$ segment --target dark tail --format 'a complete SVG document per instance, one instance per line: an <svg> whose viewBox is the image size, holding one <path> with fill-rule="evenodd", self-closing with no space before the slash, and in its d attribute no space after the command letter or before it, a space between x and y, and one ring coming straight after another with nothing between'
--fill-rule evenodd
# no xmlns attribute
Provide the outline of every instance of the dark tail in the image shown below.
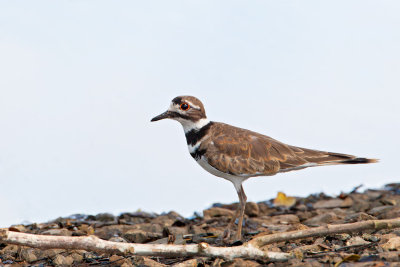
<svg viewBox="0 0 400 267"><path fill-rule="evenodd" d="M339 161L340 163L345 164L359 164L376 163L380 161L377 159L360 158L352 158L354 159L349 159L341 161Z"/></svg>
<svg viewBox="0 0 400 267"><path fill-rule="evenodd" d="M361 164L376 163L380 161L377 159L373 159L357 157L352 155L343 154L337 153L327 152L328 158L328 159L324 161L319 163L321 165L327 165L346 164Z"/></svg>

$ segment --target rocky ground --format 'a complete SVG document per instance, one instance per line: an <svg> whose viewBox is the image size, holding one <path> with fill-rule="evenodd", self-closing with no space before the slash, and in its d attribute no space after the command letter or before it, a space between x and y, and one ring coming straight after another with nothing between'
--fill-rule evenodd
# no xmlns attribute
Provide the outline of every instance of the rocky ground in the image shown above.
<svg viewBox="0 0 400 267"><path fill-rule="evenodd" d="M213 258L171 258L149 257L126 257L89 252L53 249L47 250L40 250L12 245L0 244L0 266L71 266L107 265L118 266L319 266L323 265L342 266L400 266L400 229L369 231L352 235L344 234L279 243L266 246L269 251L285 252L294 251L297 257L285 263L277 263L239 259L229 261ZM196 214L191 218L185 218L174 212L159 215L143 212L124 213L116 217L110 214L86 215L75 215L46 223L10 226L9 230L37 234L71 236L95 235L102 239L120 242L175 244L187 244L205 242L215 246L224 246L221 237L237 204L215 204L210 208L203 211L203 216ZM256 203L248 203L246 210L246 219L244 227L244 241L261 234L275 233L331 224L347 223L375 219L387 219L400 217L400 184L388 184L383 189L362 191L356 189L349 193L343 193L336 197L330 197L323 194L316 194L303 198L289 199L288 207L279 207L273 200Z"/></svg>

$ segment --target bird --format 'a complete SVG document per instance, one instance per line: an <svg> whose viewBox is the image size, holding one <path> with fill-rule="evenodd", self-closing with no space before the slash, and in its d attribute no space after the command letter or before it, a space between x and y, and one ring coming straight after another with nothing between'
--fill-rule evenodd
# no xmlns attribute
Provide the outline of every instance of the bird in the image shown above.
<svg viewBox="0 0 400 267"><path fill-rule="evenodd" d="M378 159L372 159L339 153L321 151L289 145L265 135L259 133L220 122L210 121L207 117L203 103L197 98L193 96L178 96L172 99L168 110L151 119L151 122L167 119L175 120L181 123L184 131L189 152L199 165L211 174L225 179L233 183L239 198L239 204L227 228L228 230L234 226L235 222L239 218L236 236L237 241L242 240L242 229L245 207L247 199L242 183L252 177L266 176L313 167L331 165L376 163ZM230 238L230 232L227 232L225 237Z"/></svg>

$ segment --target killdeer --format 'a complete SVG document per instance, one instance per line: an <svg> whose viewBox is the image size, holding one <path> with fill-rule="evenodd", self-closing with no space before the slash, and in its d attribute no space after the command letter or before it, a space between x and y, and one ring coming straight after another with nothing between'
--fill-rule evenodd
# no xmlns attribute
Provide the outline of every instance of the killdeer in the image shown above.
<svg viewBox="0 0 400 267"><path fill-rule="evenodd" d="M238 194L240 202L234 216L229 224L228 230L234 225L235 221L239 217L236 239L240 241L245 207L247 198L243 189L242 183L250 177L265 176L312 167L329 165L375 163L376 159L361 158L352 155L314 150L288 145L265 135L219 122L208 121L202 101L192 96L179 96L173 99L167 111L155 117L150 121L156 121L168 118L180 122L184 130L189 151L191 155L202 168L216 176L221 177L232 182Z"/></svg>

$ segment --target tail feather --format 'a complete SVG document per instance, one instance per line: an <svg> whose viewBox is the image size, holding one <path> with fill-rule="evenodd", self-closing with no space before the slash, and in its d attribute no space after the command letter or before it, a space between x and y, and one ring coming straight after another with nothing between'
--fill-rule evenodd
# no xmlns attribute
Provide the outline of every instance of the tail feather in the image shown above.
<svg viewBox="0 0 400 267"><path fill-rule="evenodd" d="M375 159L361 158L352 158L354 159L349 159L341 161L339 162L342 164L363 164L372 163L376 163L380 160Z"/></svg>
<svg viewBox="0 0 400 267"><path fill-rule="evenodd" d="M327 152L326 155L328 157L327 159L317 163L319 164L317 165L326 165L347 164L361 164L376 163L380 160L376 159L372 159L360 157L358 157L351 155L337 153Z"/></svg>
<svg viewBox="0 0 400 267"><path fill-rule="evenodd" d="M280 172L285 172L302 169L310 167L323 166L335 165L350 164L362 164L375 163L379 161L378 159L372 159L346 154L330 152L309 149L300 147L288 146L295 156L296 157L289 157L284 161L280 161Z"/></svg>
<svg viewBox="0 0 400 267"><path fill-rule="evenodd" d="M354 156L346 155L347 159L343 159L344 155L339 156L339 160L336 154L336 158L332 159L333 158L327 159L321 159L324 157L318 158L308 159L308 163L305 163L301 165L296 165L288 163L281 163L280 167L281 167L279 172L287 172L295 170L298 170L310 167L325 166L333 165L352 164L361 164L376 163L380 161L377 159L359 158ZM327 157L328 155L324 156Z"/></svg>
<svg viewBox="0 0 400 267"><path fill-rule="evenodd" d="M362 157L358 157L353 155L338 153L321 151L303 148L295 147L290 147L295 151L296 155L300 157L306 161L310 163L314 163L318 166L326 165L347 164L362 164L375 163L379 161L376 159L371 159Z"/></svg>

